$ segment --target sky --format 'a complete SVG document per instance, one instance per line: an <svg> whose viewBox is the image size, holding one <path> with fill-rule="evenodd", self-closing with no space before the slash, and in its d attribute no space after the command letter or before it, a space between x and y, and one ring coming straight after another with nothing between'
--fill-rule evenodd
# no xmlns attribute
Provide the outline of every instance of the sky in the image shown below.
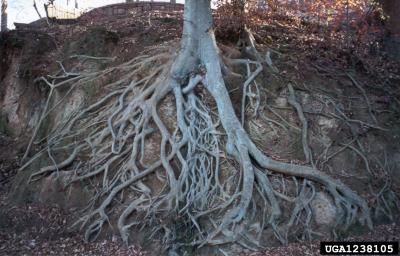
<svg viewBox="0 0 400 256"><path fill-rule="evenodd" d="M8 0L8 27L12 29L14 26L14 22L23 23L29 23L33 21L38 19L39 17L33 7L33 0ZM115 3L125 2L125 0L77 0L78 2L79 8L88 9ZM67 5L71 7L75 6L75 0L55 0L55 2L63 5ZM44 11L43 4L47 2L47 0L36 0L37 5L39 10L42 14L42 16L45 16ZM177 0L178 3L183 3L185 0ZM170 0L155 0L164 2Z"/></svg>

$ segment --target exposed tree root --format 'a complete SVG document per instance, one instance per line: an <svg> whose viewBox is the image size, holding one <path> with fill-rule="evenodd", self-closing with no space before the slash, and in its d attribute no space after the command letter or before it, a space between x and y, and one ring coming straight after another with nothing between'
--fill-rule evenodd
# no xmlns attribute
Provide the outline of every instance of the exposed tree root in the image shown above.
<svg viewBox="0 0 400 256"><path fill-rule="evenodd" d="M387 217L393 221L394 217L393 209L400 210L400 199L392 189L392 182L393 172L391 164L388 161L388 157L385 151L383 154L383 161L377 158L376 162L383 173L382 172L383 176L384 184L376 193L372 187L372 184L369 184L369 188L373 196L372 202L373 206L373 211L376 218L381 214Z"/></svg>
<svg viewBox="0 0 400 256"><path fill-rule="evenodd" d="M288 86L289 94L288 98L288 102L296 109L298 116L302 124L302 138L303 150L307 163L311 162L314 166L312 152L309 146L308 141L308 123L303 111L302 106L297 102L294 91L293 87L289 82Z"/></svg>
<svg viewBox="0 0 400 256"><path fill-rule="evenodd" d="M371 118L376 125L377 121L377 120L374 114L373 115L373 110L369 99L366 93L366 92L362 86L355 80L353 76L348 73L345 74L350 78L350 79L355 86L360 90L363 96L368 107L368 110Z"/></svg>
<svg viewBox="0 0 400 256"><path fill-rule="evenodd" d="M181 49L175 58L167 51L150 51L148 56L142 56L122 65L92 74L80 74L67 84L72 87L85 84L114 72L123 73L119 80L103 87L112 91L100 100L69 117L48 136L48 142L53 151L66 150L72 152L67 159L33 173L32 179L73 165L75 174L71 182L92 180L97 190L86 214L76 224L85 229L85 240L95 239L100 233L104 224L109 222L109 217L117 199L122 203L119 207L118 229L124 242L129 243L129 231L132 226L143 224L157 223L160 216L171 218L182 217L193 225L196 231L190 245L217 245L235 242L249 248L260 246L259 240L264 229L270 226L281 243L287 243L289 230L302 221L306 235L311 236L310 222L312 218L310 204L320 184L331 195L337 208L337 227L348 227L357 220L372 227L369 209L366 201L344 184L313 168L276 161L268 157L252 142L244 128L246 95L250 96L248 87L262 70L262 64L257 60L231 60L232 63L245 64L248 70L243 90L242 121L237 117L223 79L221 61L213 34L209 1L198 1L190 0L185 15L184 36ZM292 176L303 180L301 187L293 196L277 191L270 182L270 172L288 177ZM160 116L159 105L167 95L174 95L176 111L176 126L172 132ZM234 181L233 177L222 179L221 154L225 158L233 158L240 171L239 180ZM145 161L146 144L158 133L160 137L158 159L151 163ZM194 90L202 85L208 91L217 107L218 113L217 118L213 116L206 102ZM293 204L293 211L289 220L282 220L281 201ZM156 176L161 180L164 186L161 191L155 191L144 179ZM166 240L171 242L171 228L163 224ZM220 136L222 129L226 134L224 140ZM257 71L250 71L254 63ZM66 85L64 81L53 86Z"/></svg>

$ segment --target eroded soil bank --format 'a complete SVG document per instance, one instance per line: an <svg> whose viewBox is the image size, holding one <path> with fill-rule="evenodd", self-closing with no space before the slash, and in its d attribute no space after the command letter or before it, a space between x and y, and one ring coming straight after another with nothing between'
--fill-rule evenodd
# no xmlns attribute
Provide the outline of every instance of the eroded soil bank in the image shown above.
<svg viewBox="0 0 400 256"><path fill-rule="evenodd" d="M279 75L264 76L259 80L262 103L258 115L253 116L253 109L248 108L246 112L249 121L245 126L251 137L264 152L273 158L306 164L300 135L301 125L296 112L288 101L289 93L287 83L293 83L297 99L302 106L309 123L309 144L313 151L315 163L320 170L342 181L363 197L368 199L377 226L373 232L357 227L351 227L349 240L399 240L398 204L389 194L399 196L400 190L400 79L399 66L382 57L339 49L323 40L317 34L307 35L287 20L267 24L260 29L257 40L266 48L273 49L271 56L275 67L279 70ZM48 29L43 22L35 26L2 34L0 45L0 219L0 255L142 255L146 249L154 249L154 245L144 244L144 251L135 246L127 247L122 245L115 230L111 228L95 243L83 243L81 234L68 228L91 195L83 183L66 188L63 185L63 178L67 179L68 175L50 176L32 185L27 185L27 177L48 163L44 159L23 172L17 172L31 135L39 120L46 102L49 88L37 78L58 72L60 66L56 61L61 61L64 68L70 72L93 71L122 63L135 57L145 48L166 42L176 46L181 33L181 18L154 17L150 24L147 19L116 19L70 25L54 25ZM77 110L88 101L104 95L101 85L104 81L90 87L78 88L72 91L59 90L50 104L58 109L48 115L39 130L37 138L38 144L33 146L30 156L39 150L46 136L64 116ZM287 247L270 248L265 252L256 253L234 246L228 250L239 255L317 255L319 245L317 240L309 243L294 243ZM321 194L312 203L315 220L312 227L318 232L329 235L326 227L332 224L335 209L331 201ZM240 112L242 81L232 76L228 85L236 111ZM166 99L160 107L168 120L171 115L173 99ZM234 50L233 43L228 41L219 47L232 56L241 54ZM80 61L79 55L106 57L102 60ZM282 177L277 177L274 184L278 187ZM150 150L157 150L159 145L150 145ZM384 200L376 196L381 190L383 194ZM147 250L149 255L158 255L155 251ZM374 180L370 179L369 172L373 173ZM335 104L327 103L330 98ZM280 246L273 241L272 246ZM56 103L65 98L61 104Z"/></svg>

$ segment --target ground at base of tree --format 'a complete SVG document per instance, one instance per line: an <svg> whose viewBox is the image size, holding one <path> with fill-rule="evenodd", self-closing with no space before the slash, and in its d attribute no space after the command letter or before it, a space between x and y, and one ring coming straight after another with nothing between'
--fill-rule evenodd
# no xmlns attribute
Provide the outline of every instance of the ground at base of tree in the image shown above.
<svg viewBox="0 0 400 256"><path fill-rule="evenodd" d="M355 100L359 104L364 104L365 97L360 97L358 94L360 89L348 79L346 78L339 81L333 81L337 75L337 70L329 61L335 58L335 56L324 56L317 51L312 51L315 46L312 42L309 44L284 44L290 41L290 36L283 38L282 33L275 38L273 38L273 42L277 45L271 47L277 51L281 51L281 55L273 56L274 63L285 77L286 78L292 76L291 79L305 81L304 88L301 83L295 88L298 97L303 101L307 103L311 96L317 98L311 100L315 103L318 98L324 94L329 95L333 94L335 96L339 95L343 104L345 103L352 106ZM29 215L32 210L32 214L38 214L39 218L38 224L37 226L33 220L28 224L34 224L34 229L42 230L42 227L51 226L50 230L57 230L57 225L53 224L59 221L62 225L65 219L67 221L64 217L68 213L63 213L55 208L51 208L41 207L37 205L31 205L31 209L29 209L29 203L28 206L21 207L11 207L5 206L6 212L4 220L16 219L17 222L11 222L4 221L4 227L18 227L19 220L30 219L25 217ZM262 148L273 158L281 159L295 159L298 161L303 158L303 153L300 146L293 145L297 155L293 157L293 151L285 152L278 149L287 148L284 144L289 142L283 140L277 136L277 141L266 141L264 134L267 132L272 135L276 133L282 132L279 127L274 127L274 123L270 128L263 124L263 120L253 119L251 125L252 138L258 139L259 145ZM82 249L91 251L93 247L100 246L98 250L93 249L93 253L106 254L101 247L104 242L103 238L99 239L99 241L92 244L83 245L82 238L74 234L68 233L63 226L57 233L53 233L44 231L47 235L43 236L43 240L34 238L36 230L31 234L27 233L28 248L35 247L40 250L42 243L44 247L47 240L46 236L55 238L54 247L55 250L60 250L57 241L65 241L64 237L71 236L71 245ZM284 80L279 84L279 88L277 89L278 97L272 97L269 94L270 100L265 102L272 103L270 107L276 109L275 111L283 115L287 112L287 116L291 118L289 125L295 126L294 128L298 130L297 126L302 125L298 123L296 114L292 107L285 102L287 96L286 85L286 80ZM362 157L357 156L357 152L353 152L353 154L349 153L347 156L352 156L352 159L340 158L348 161L344 164L351 164L353 160L357 168L351 169L355 173L346 173L342 171L348 166L345 166L341 169L336 166L330 169L328 168L324 171L331 172L337 178L343 180L345 183L354 188L358 188L362 181L357 181L360 183L356 183L356 179L352 178L353 177L360 174L355 172L358 170L364 171L364 163ZM390 113L389 105L390 107L396 104L390 101L396 99L389 99L389 103L385 97L387 96L382 93L381 97L373 97L373 103L377 103L378 111L379 109L382 118L382 113ZM307 113L312 128L318 128L319 125L323 126L325 124L321 121L327 121L322 118L315 118L315 116L323 113L314 113L315 108L309 108ZM6 234L4 240L9 239L11 245L17 244L13 239L20 239L24 237L24 231L11 236L8 234L14 234L14 231L5 229ZM375 130L361 126L356 126L357 130L356 131L361 139L368 139L366 135L369 130L371 134L375 134ZM315 252L314 247L318 248L318 242L313 242L309 250L303 250L302 248L305 244L296 245L291 245L287 248L292 248L296 252L302 251L311 252ZM349 139L342 134L336 134L337 144L335 149L340 151L341 144L346 144L353 139L350 137L349 141L341 140L342 138ZM307 92L311 85L311 89L321 89L321 86L317 87L323 80L333 82L324 84L325 91L312 94ZM106 244L112 243L119 248L125 249L125 247L119 245L119 238L108 237ZM238 98L240 98L239 90L233 91L236 89L231 87L235 105L240 105ZM277 252L285 254L290 254L290 251L286 251L285 247L281 247L277 249L271 249L271 253ZM363 120L369 120L370 116L366 108L361 108ZM384 236L382 234L376 233L382 227L377 227L376 231L371 233L371 239ZM367 68L369 67L362 62L356 60L350 60L356 62L358 69ZM320 76L319 78L313 77L296 77L303 75L310 75L313 69ZM268 112L263 109L262 113L267 115L268 117L279 118L274 116L272 112ZM266 90L272 89L268 85L273 84L274 80L271 78L266 85ZM45 221L54 219L50 216L56 216L51 225L47 225ZM308 73L305 72L306 68L305 67L311 62L313 65L307 68L310 69ZM369 100L371 99L372 93L375 89L370 91L367 91ZM294 143L300 137L295 134L293 136ZM345 113L349 115L360 115L360 113ZM293 59L293 53L297 53L297 59ZM24 229L27 225L21 221L22 226ZM265 133L260 133L261 128L265 129ZM391 230L389 226L384 226L384 229ZM396 234L397 229L396 229L389 232ZM287 40L281 45L278 44L283 40ZM261 123L264 125L257 128L255 127ZM346 111L354 111L355 109L346 109ZM322 124L320 124L314 120L320 120ZM375 146L379 143L369 143ZM331 91L332 88L338 91L337 92ZM26 245L23 241L21 245L26 246ZM350 53L348 57L354 57ZM314 83L311 83L312 79L315 79ZM351 135L347 130L347 136ZM279 252L281 248L285 252ZM327 79L333 77L332 81ZM332 54L333 50L327 53ZM395 183L395 190L398 183ZM304 56L306 52L309 56ZM347 150L351 152L351 147ZM284 31L286 34L289 29ZM389 122L384 122L385 124L389 124ZM375 139L373 136L369 139ZM335 161L336 164L341 161ZM32 217L31 219L34 220L36 218ZM299 68L302 72L298 72ZM265 95L269 95L268 91ZM363 176L366 173L362 172ZM310 58L317 58L313 60ZM50 213L43 213L47 211ZM349 69L352 67L346 67ZM392 127L395 127L394 123ZM382 142L380 139L378 142ZM34 251L32 254L36 254ZM251 252L245 252L249 254ZM299 253L293 253L296 255ZM39 223L44 223L43 225Z"/></svg>
<svg viewBox="0 0 400 256"><path fill-rule="evenodd" d="M112 237L91 243L85 243L82 238L81 234L69 232L64 224L68 218L68 214L59 208L33 204L11 208L6 205L6 191L2 190L0 197L0 256L40 255L75 256L85 255L90 256L110 255L121 256L141 256L152 255L134 245L127 247L123 244L116 237ZM270 256L307 255L319 255L319 241L296 243L285 246L271 248L263 252L254 252L248 251L238 254L240 256L261 256L266 255ZM373 231L360 236L354 236L346 238L346 241L400 241L400 223L396 224L384 225L379 226Z"/></svg>

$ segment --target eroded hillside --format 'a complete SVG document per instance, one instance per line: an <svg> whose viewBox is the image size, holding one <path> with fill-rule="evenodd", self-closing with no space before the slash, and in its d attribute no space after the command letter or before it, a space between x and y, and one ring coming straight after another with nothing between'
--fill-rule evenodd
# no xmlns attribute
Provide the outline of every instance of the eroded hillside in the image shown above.
<svg viewBox="0 0 400 256"><path fill-rule="evenodd" d="M128 84L118 84L125 76L129 61L139 56L168 52L158 59L149 63L134 76L139 80L151 75L154 70L168 62L164 60L175 56L182 30L180 15L160 15L151 13L137 17L85 19L73 24L53 24L49 27L43 20L3 34L0 46L0 112L0 148L2 194L0 236L6 243L0 248L6 255L32 252L46 254L57 251L59 241L67 240L61 254L70 255L69 246L76 246L80 238L76 230L69 230L64 227L66 223L70 224L80 216L80 210L90 203L96 190L94 183L104 181L98 180L77 182L70 186L64 186L74 179L73 171L78 169L80 165L62 167L35 182L28 183L32 174L68 157L70 152L63 151L52 153L50 147L53 136L64 122L113 91L124 89ZM265 69L249 90L243 107L243 87L245 68L230 67L234 72L224 74L237 116L244 115L246 131L261 150L273 159L313 166L344 183L367 201L375 224L385 224L364 237L370 239L380 235L395 238L398 234L398 224L400 181L398 173L400 169L400 78L399 65L372 49L363 51L344 49L333 40L303 28L304 24L284 18L264 23L257 31L256 38L260 52L269 58ZM282 215L291 221L291 231L286 238L289 242L311 239L324 239L328 237L366 234L367 228L355 225L346 231L332 232L339 209L324 189L305 180L291 179L279 174L269 176L272 186L282 202ZM105 227L100 237L101 242L78 248L77 255L83 251L96 255L102 254L102 249L111 239L113 253L138 253L135 248L119 248L118 232L114 229L119 219L115 216L110 216L111 227ZM150 253L162 250L165 239L161 236L152 236L152 229L137 228L132 239L133 243L143 245ZM175 97L169 95L161 102L159 108L160 116L172 134L176 125ZM154 134L144 146L141 163L145 166L157 160L161 142L160 135ZM221 29L217 34L223 41L219 46L223 55L232 58L242 57L243 53L236 48L231 34ZM253 229L260 241L277 247L281 244L274 230L259 222ZM184 243L191 237L192 229L178 219L174 225L175 239ZM237 177L235 162L222 153L222 175ZM145 183L150 189L161 192L163 178L153 174ZM215 103L203 86L195 90L214 113ZM14 204L30 205L28 210L35 220L31 223L20 222L12 216L23 218L25 208ZM292 247L273 249L269 252L279 255L298 250L305 244ZM49 214L57 223L58 230L39 229L50 224L41 216ZM235 245L219 248L228 253L243 252L243 248ZM299 210L293 205L297 198L311 202ZM70 79L84 81L65 87L61 85ZM206 254L222 253L206 248L196 252ZM80 124L83 128L86 121L101 115L96 112ZM45 152L29 165L24 164L41 152ZM49 81L61 86L52 91ZM123 211L123 202L116 211ZM81 155L78 160L84 160L87 155ZM153 243L148 243L148 237L153 237ZM21 246L15 247L15 241L21 242ZM226 190L234 190L233 183ZM304 131L304 120L308 125ZM249 247L244 252L250 254Z"/></svg>

